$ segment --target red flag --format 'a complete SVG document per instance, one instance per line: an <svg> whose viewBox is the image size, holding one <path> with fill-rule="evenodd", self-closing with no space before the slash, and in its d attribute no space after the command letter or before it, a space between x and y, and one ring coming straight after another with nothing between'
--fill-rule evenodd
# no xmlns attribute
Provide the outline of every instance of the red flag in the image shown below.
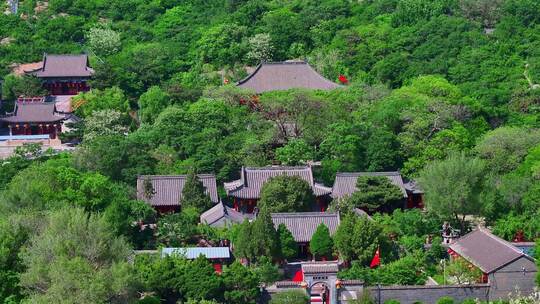
<svg viewBox="0 0 540 304"><path fill-rule="evenodd" d="M341 83L344 84L348 84L348 80L345 75L340 74L338 78Z"/></svg>
<svg viewBox="0 0 540 304"><path fill-rule="evenodd" d="M373 258L370 265L370 268L374 268L378 266L380 266L380 251L378 247Z"/></svg>

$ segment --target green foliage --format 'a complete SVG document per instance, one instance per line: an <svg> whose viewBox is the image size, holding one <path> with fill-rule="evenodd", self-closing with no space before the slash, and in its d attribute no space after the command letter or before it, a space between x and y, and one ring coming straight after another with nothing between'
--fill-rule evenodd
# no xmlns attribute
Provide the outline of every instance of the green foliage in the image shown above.
<svg viewBox="0 0 540 304"><path fill-rule="evenodd" d="M458 223L462 232L466 230L465 216L479 214L482 208L479 196L482 188L485 166L481 160L468 157L463 153L450 156L447 160L434 162L426 167L421 174L420 183L425 192L425 203L428 210L448 220L454 221Z"/></svg>
<svg viewBox="0 0 540 304"><path fill-rule="evenodd" d="M298 246L292 234L283 223L278 226L277 231L279 237L279 241L281 252L281 256L285 259L291 259L297 256L298 252Z"/></svg>
<svg viewBox="0 0 540 304"><path fill-rule="evenodd" d="M94 89L88 92L81 93L72 99L73 104L81 104L81 106L77 108L76 113L83 117L91 116L95 111L104 110L115 110L121 113L126 113L130 108L129 103L123 91L117 87L113 87L102 90Z"/></svg>
<svg viewBox="0 0 540 304"><path fill-rule="evenodd" d="M86 37L89 48L96 54L105 56L113 54L119 51L121 46L120 34L112 29L104 27L93 27L87 32Z"/></svg>
<svg viewBox="0 0 540 304"><path fill-rule="evenodd" d="M277 281L282 277L279 271L278 265L272 263L270 259L266 257L261 257L258 262L255 268L254 267L254 271L258 276L260 282L266 284L267 286Z"/></svg>
<svg viewBox="0 0 540 304"><path fill-rule="evenodd" d="M477 282L482 276L482 272L476 267L471 266L469 262L461 258L457 258L452 260L446 267L446 272L448 276L448 282L454 282L457 284L472 284Z"/></svg>
<svg viewBox="0 0 540 304"><path fill-rule="evenodd" d="M199 179L195 170L191 170L189 174L187 175L183 190L182 191L182 208L192 208L198 211L199 214L205 211L210 208L213 204L210 198L206 193L206 189L203 184Z"/></svg>
<svg viewBox="0 0 540 304"><path fill-rule="evenodd" d="M20 283L28 293L31 301L38 302L48 301L53 302L62 302L97 303L109 301L116 303L121 303L135 299L135 278L132 274L127 259L132 252L124 239L115 236L105 218L98 215L90 215L78 208L66 208L50 214L47 218L47 224L41 233L33 235L29 241L28 250L23 251L21 257L26 268L20 278Z"/></svg>
<svg viewBox="0 0 540 304"><path fill-rule="evenodd" d="M261 190L260 199L258 202L258 206L261 211L270 212L298 212L311 210L311 207L315 200L315 197L309 184L298 176L287 176L283 175L274 177L267 181L263 186Z"/></svg>
<svg viewBox="0 0 540 304"><path fill-rule="evenodd" d="M300 139L298 140L292 140L288 142L285 146L276 149L276 154L275 158L281 162L281 164L288 166L304 165L309 161L314 159L314 152L312 147L307 144L304 140Z"/></svg>
<svg viewBox="0 0 540 304"><path fill-rule="evenodd" d="M31 97L42 96L45 94L45 90L42 88L41 81L37 78L33 76L19 76L9 75L3 80L2 89L2 95L3 99L12 101L16 100L20 96Z"/></svg>
<svg viewBox="0 0 540 304"><path fill-rule="evenodd" d="M309 244L310 251L313 255L316 260L317 257L322 258L328 258L332 256L333 243L328 227L324 224L320 224L315 231Z"/></svg>
<svg viewBox="0 0 540 304"><path fill-rule="evenodd" d="M366 217L359 217L355 214L347 214L341 221L339 226L333 238L335 248L341 258L347 261L356 260L362 265L369 265L370 262L378 247L380 247L381 260L384 262L392 260L395 255L393 247L387 235L384 234L383 227L379 224Z"/></svg>
<svg viewBox="0 0 540 304"><path fill-rule="evenodd" d="M166 91L165 93L159 86L152 86L143 94L139 97L138 104L139 109L138 113L140 121L144 124L152 124L162 111L170 105L170 98Z"/></svg>
<svg viewBox="0 0 540 304"><path fill-rule="evenodd" d="M361 176L357 178L356 187L358 190L353 193L350 198L348 198L353 206L359 208L373 212L377 210L391 210L400 206L403 201L403 194L399 188L395 185L385 176Z"/></svg>
<svg viewBox="0 0 540 304"><path fill-rule="evenodd" d="M223 296L226 303L237 304L245 304L254 303L259 296L259 282L255 273L250 269L241 265L240 263L235 262L223 270L222 278L225 289Z"/></svg>
<svg viewBox="0 0 540 304"><path fill-rule="evenodd" d="M272 296L272 298L269 303L272 304L307 304L309 303L309 299L305 292L301 290L292 290L290 291L286 291L278 293Z"/></svg>
<svg viewBox="0 0 540 304"><path fill-rule="evenodd" d="M115 110L107 109L103 110L93 111L91 115L85 118L84 122L83 133L84 131L83 140L86 141L91 141L98 137L104 136L125 135L128 131L128 127L126 123L126 115Z"/></svg>
<svg viewBox="0 0 540 304"><path fill-rule="evenodd" d="M421 252L416 252L413 254L407 255L400 259L383 265L376 269L370 269L358 262L353 262L352 267L339 273L340 278L347 279L357 279L364 280L367 285L381 284L386 285L423 285L427 279L427 274L424 272L425 268L425 262L424 257Z"/></svg>
<svg viewBox="0 0 540 304"><path fill-rule="evenodd" d="M214 269L211 263L202 256L194 260L188 260L180 256L175 256L162 258L147 256L137 257L135 263L135 267L140 278L140 280L146 284L145 288L150 291L157 293L160 298L175 302L179 300L185 300L189 299L198 300L209 300L219 298L223 288L222 282L216 274Z"/></svg>
<svg viewBox="0 0 540 304"><path fill-rule="evenodd" d="M400 303L399 301L394 299L391 299L386 301L385 300L384 304L400 304Z"/></svg>
<svg viewBox="0 0 540 304"><path fill-rule="evenodd" d="M281 254L280 237L275 229L269 213L265 212L260 212L253 224L246 220L242 223L236 236L235 243L235 250L237 257L244 258L251 262L258 262L261 258L266 258L271 260L275 260L279 258ZM252 241L257 239L257 242Z"/></svg>
<svg viewBox="0 0 540 304"><path fill-rule="evenodd" d="M197 226L199 219L199 213L197 209L189 208L185 208L179 213L174 213L165 215L160 218L157 224L158 228L157 227L156 238L159 243L164 245L167 247L184 247L192 241L197 232Z"/></svg>
<svg viewBox="0 0 540 304"><path fill-rule="evenodd" d="M455 303L453 299L454 298L448 297L442 297L437 300L436 304L453 304Z"/></svg>

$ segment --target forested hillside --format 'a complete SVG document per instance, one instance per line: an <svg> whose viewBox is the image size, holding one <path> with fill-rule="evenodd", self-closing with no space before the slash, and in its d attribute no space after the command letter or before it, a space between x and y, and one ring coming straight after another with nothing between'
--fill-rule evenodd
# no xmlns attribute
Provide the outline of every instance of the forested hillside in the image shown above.
<svg viewBox="0 0 540 304"><path fill-rule="evenodd" d="M399 171L408 178L417 180L426 193L427 214L408 213L412 224L428 231L401 232L415 247L428 233L436 233L444 220L467 232L472 215L505 239L536 240L540 234L540 2L535 0L210 0L21 0L18 14L0 14L0 74L4 79L2 112L12 109L15 96L37 90L33 79L9 75L16 64L40 61L44 54L88 53L95 73L91 82L92 90L74 97L80 121L62 139L81 142L72 153L47 154L31 146L19 149L15 155L0 162L0 303L18 303L25 298L34 303L56 303L73 289L83 290L92 284L92 297L74 298L64 303L132 303L137 291L152 291L183 299L221 299L228 303L253 303L254 295L234 299L239 278L245 278L250 292L258 293L256 274L235 264L215 283L211 267L196 259L204 271L181 274L216 286L205 291L196 286L172 292L159 275L172 267L167 260L132 271L126 260L131 248L141 249L192 244L194 234L212 240L237 237L238 231L216 231L198 224L200 212L161 218L170 231L160 231L155 239L137 225L157 217L153 209L134 198L137 175L156 174L216 173L221 196L225 196L221 183L238 178L241 166L318 164L315 179L331 187L337 172L372 171ZM288 90L261 94L250 107L244 101L253 99L253 92L238 89L235 84L262 61L282 61L294 59L307 60L320 74L337 83L341 74L349 81L341 88L329 91ZM384 231L406 227L405 215L398 211L396 215L375 216ZM65 226L78 228L63 235ZM175 265L187 272L188 264Z"/></svg>

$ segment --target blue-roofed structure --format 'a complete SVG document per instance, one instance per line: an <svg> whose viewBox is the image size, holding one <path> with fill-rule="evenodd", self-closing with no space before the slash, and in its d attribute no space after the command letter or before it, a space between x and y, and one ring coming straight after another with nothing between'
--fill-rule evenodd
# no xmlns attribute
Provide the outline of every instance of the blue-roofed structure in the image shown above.
<svg viewBox="0 0 540 304"><path fill-rule="evenodd" d="M229 247L187 247L185 248L163 248L161 255L163 257L171 255L177 255L182 256L188 259L195 259L202 255L208 259L231 259L231 253Z"/></svg>

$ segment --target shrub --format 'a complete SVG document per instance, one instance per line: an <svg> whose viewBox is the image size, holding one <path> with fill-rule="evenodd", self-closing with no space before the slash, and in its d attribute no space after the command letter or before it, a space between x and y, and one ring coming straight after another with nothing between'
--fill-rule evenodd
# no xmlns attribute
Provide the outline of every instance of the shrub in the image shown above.
<svg viewBox="0 0 540 304"><path fill-rule="evenodd" d="M449 297L442 297L437 300L436 304L454 304L454 302L453 298Z"/></svg>

